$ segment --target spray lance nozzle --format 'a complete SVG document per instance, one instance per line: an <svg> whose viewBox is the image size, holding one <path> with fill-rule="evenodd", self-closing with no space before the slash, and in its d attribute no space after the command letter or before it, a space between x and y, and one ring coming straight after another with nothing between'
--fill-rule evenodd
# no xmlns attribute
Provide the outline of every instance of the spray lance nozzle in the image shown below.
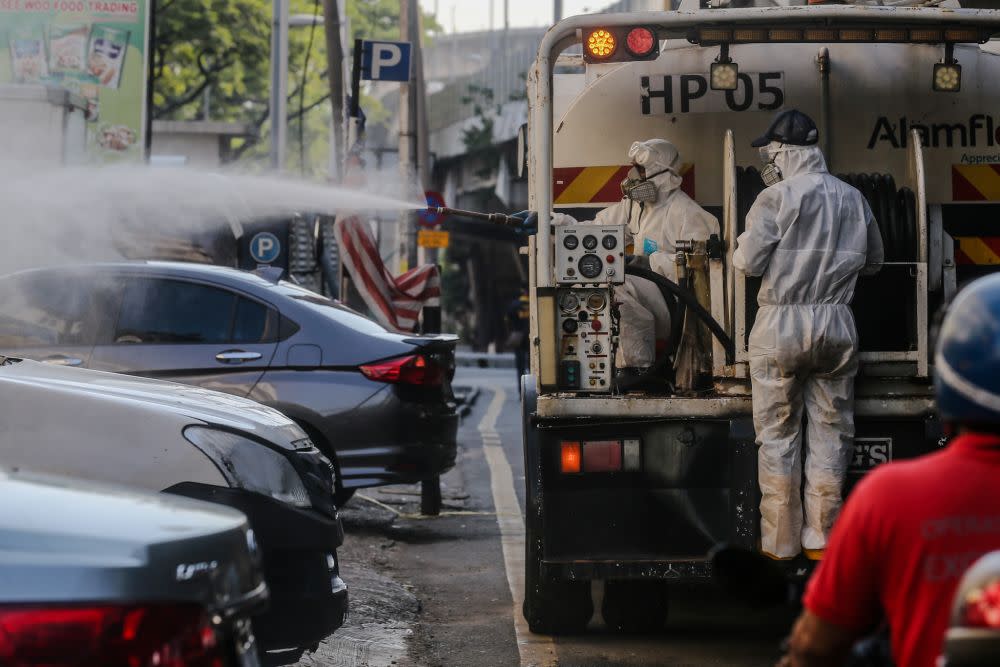
<svg viewBox="0 0 1000 667"><path fill-rule="evenodd" d="M445 207L435 207L427 209L438 214L455 216L486 221L495 224L518 227L522 226L525 222L522 218L501 213L485 213Z"/></svg>

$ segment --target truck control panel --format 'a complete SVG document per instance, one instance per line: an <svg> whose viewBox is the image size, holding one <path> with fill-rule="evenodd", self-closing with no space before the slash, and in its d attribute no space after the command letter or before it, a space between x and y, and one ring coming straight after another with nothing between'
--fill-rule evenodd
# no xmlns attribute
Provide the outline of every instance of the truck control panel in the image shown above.
<svg viewBox="0 0 1000 667"><path fill-rule="evenodd" d="M560 389L572 391L607 392L611 389L614 353L617 341L617 326L612 317L611 290L590 288L560 288L557 292L559 350L560 354L558 384Z"/></svg>
<svg viewBox="0 0 1000 667"><path fill-rule="evenodd" d="M557 321L556 333L559 356L558 383L559 390L579 392L611 392L613 368L618 332L617 320L613 313L614 285L625 283L625 225L599 225L583 223L555 226L555 282L560 286L556 293Z"/></svg>
<svg viewBox="0 0 1000 667"><path fill-rule="evenodd" d="M598 284L603 283L620 284L624 282L625 271L624 266L625 258L624 225L567 224L555 226L555 282L562 284Z"/></svg>

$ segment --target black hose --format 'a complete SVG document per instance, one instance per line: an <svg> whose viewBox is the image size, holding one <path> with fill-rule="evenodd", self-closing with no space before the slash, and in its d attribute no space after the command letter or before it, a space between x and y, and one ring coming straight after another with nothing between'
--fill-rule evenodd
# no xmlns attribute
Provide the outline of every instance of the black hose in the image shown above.
<svg viewBox="0 0 1000 667"><path fill-rule="evenodd" d="M726 362L731 365L735 363L735 346L732 340L726 333L722 327L712 316L697 300L693 293L680 287L668 279L651 270L632 266L627 266L626 274L646 279L669 291L681 302L703 321L709 329L722 345L726 354Z"/></svg>
<svg viewBox="0 0 1000 667"><path fill-rule="evenodd" d="M893 230L893 235L898 238L900 230L904 224L902 215L896 203L897 195L897 189L894 180L891 175L885 174L883 177L884 196L886 201L885 205L887 210L885 218L876 218L877 224L881 227L886 227Z"/></svg>

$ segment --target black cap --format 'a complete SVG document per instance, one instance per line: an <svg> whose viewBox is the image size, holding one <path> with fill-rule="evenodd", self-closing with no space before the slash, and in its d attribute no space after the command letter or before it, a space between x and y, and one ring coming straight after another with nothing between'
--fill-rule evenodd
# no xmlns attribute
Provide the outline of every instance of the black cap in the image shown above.
<svg viewBox="0 0 1000 667"><path fill-rule="evenodd" d="M773 141L786 144L803 146L814 145L818 142L818 131L814 122L809 116L795 109L779 112L775 117L765 134L752 142L752 147L762 147Z"/></svg>

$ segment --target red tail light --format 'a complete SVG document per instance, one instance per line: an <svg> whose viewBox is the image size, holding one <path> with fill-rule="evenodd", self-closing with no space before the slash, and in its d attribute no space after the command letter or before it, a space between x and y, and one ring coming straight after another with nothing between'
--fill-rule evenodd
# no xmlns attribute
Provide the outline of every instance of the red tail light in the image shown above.
<svg viewBox="0 0 1000 667"><path fill-rule="evenodd" d="M226 661L223 649L218 645L216 633L204 609L196 605L177 605L123 606L102 605L53 607L23 606L0 607L0 664L11 667L223 667Z"/></svg>
<svg viewBox="0 0 1000 667"><path fill-rule="evenodd" d="M642 468L640 439L626 439L624 440L589 441L560 441L560 471L564 474L629 472L640 472Z"/></svg>
<svg viewBox="0 0 1000 667"><path fill-rule="evenodd" d="M369 379L381 382L429 386L438 386L442 384L444 376L444 371L438 364L422 355L410 355L359 367L361 371Z"/></svg>
<svg viewBox="0 0 1000 667"><path fill-rule="evenodd" d="M620 441L595 441L593 442L585 442L583 448L583 464L585 472L613 472L622 470L622 447Z"/></svg>
<svg viewBox="0 0 1000 667"><path fill-rule="evenodd" d="M969 627L978 627L996 629L1000 629L1000 580L995 580L984 588L973 591L967 598L965 602L964 624Z"/></svg>
<svg viewBox="0 0 1000 667"><path fill-rule="evenodd" d="M627 34L626 39L626 49L634 56L641 57L649 55L657 46L657 40L655 34L649 28L641 27L632 28Z"/></svg>

